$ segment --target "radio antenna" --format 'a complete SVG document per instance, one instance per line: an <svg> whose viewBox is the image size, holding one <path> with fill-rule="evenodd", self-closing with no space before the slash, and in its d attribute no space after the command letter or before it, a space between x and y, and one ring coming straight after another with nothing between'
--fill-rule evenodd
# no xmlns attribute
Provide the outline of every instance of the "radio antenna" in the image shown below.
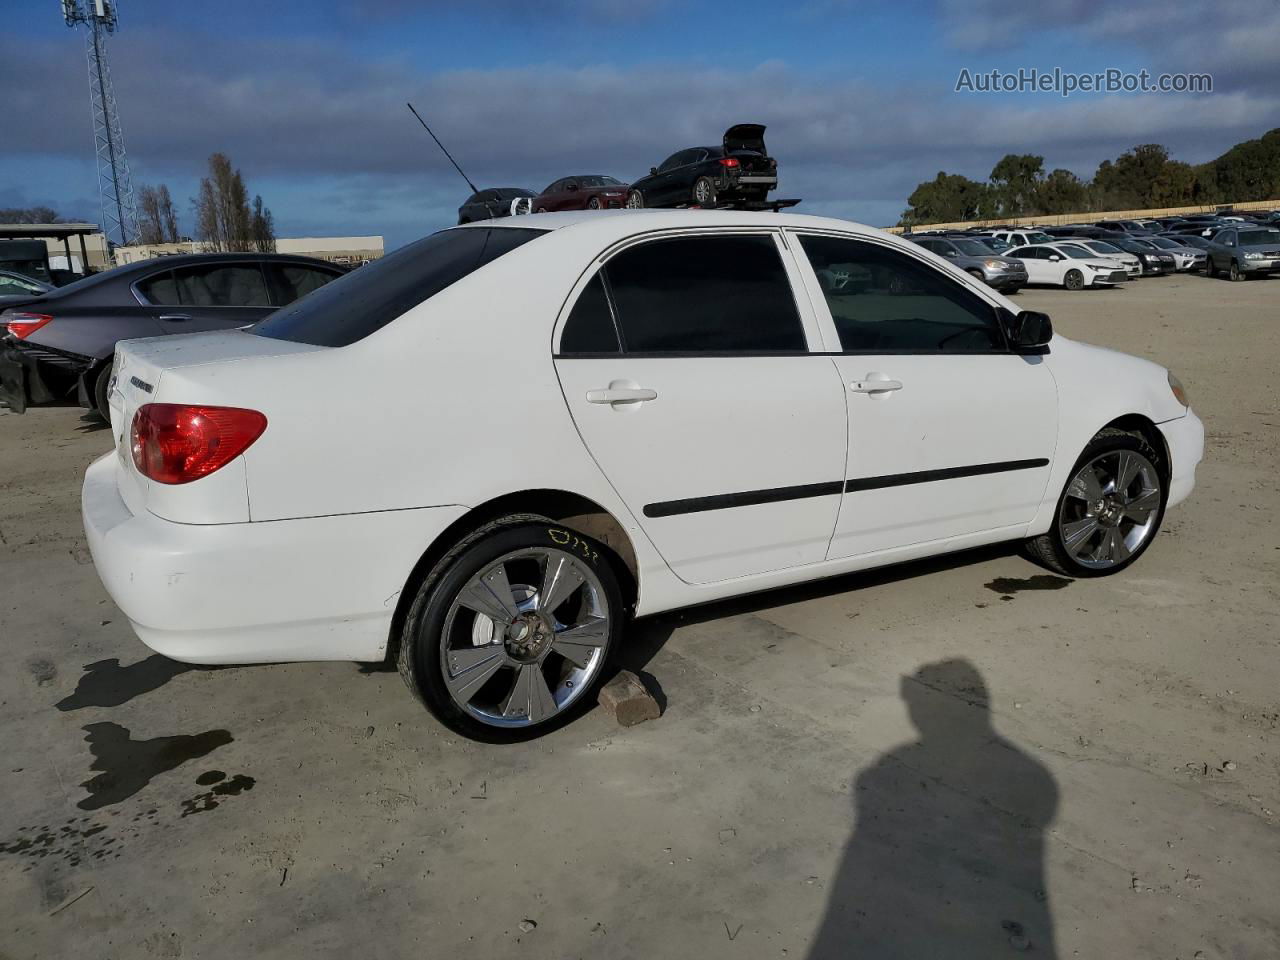
<svg viewBox="0 0 1280 960"><path fill-rule="evenodd" d="M418 121L424 128L436 143L474 193L479 192L477 187L471 182L464 172L438 138L418 113L411 103L406 103L408 107Z"/></svg>

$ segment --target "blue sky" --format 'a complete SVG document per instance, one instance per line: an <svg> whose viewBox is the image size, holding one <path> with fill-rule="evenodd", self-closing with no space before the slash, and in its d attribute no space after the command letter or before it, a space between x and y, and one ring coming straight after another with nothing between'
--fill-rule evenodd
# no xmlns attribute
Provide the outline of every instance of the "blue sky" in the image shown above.
<svg viewBox="0 0 1280 960"><path fill-rule="evenodd" d="M191 228L189 202L209 152L224 150L274 211L279 235L384 234L389 248L451 223L468 190L403 106L411 98L476 182L539 188L569 172L602 172L633 179L680 147L715 141L730 122L763 121L783 179L778 195L803 197L802 210L881 224L896 222L914 185L944 169L982 179L1005 152L1032 152L1088 178L1099 163L1138 143L1163 142L1179 159L1200 162L1280 124L1280 3L1225 0L1210 7L1173 0L1058 0L1052 5L989 0L883 3L830 0L678 2L674 0L310 0L227 0L206 4L119 0L121 31L111 40L111 63L135 184L168 183L186 230ZM0 206L47 204L67 214L99 219L81 38L62 24L55 0L25 0L8 8L0 49L0 86L9 102L0 156ZM1060 68L1080 73L1109 69L1213 73L1212 95L963 94L953 91L961 67L974 71Z"/></svg>

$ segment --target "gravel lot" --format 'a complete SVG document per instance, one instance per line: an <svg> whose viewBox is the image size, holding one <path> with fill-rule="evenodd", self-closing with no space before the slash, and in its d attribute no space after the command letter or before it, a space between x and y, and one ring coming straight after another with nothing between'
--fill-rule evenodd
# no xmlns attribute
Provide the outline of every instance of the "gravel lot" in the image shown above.
<svg viewBox="0 0 1280 960"><path fill-rule="evenodd" d="M636 624L629 659L661 685L667 709L662 719L622 730L600 711L537 743L504 749L461 741L430 721L393 674L344 663L197 669L149 655L101 589L81 536L78 495L82 469L110 444L109 434L69 406L0 417L0 620L11 667L0 674L3 803L0 807L0 957L665 957L1004 956L1155 958L1280 957L1280 543L1276 523L1280 469L1280 278L1237 284L1179 275L1106 291L1023 291L1019 303L1048 311L1063 334L1156 359L1180 375L1209 431L1198 487L1133 570L1103 581L1061 581L1004 547L759 596ZM872 935L893 947L857 953Z"/></svg>

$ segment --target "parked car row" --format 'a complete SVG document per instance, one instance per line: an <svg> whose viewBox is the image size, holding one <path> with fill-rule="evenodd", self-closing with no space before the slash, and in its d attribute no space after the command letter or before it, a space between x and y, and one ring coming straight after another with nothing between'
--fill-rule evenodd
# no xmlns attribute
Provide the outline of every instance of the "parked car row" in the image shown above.
<svg viewBox="0 0 1280 960"><path fill-rule="evenodd" d="M1143 220L1102 220L1088 224L1036 227L976 227L965 230L923 231L907 237L946 257L963 269L977 270L971 259L962 259L957 245L964 241L983 245L997 258L1027 260L1028 283L1060 285L1072 289L1113 284L1137 277L1161 276L1177 272L1203 271L1209 277L1225 276L1236 281L1280 272L1280 210L1242 214L1204 214ZM984 274L983 279L1006 292L1018 289L1003 274ZM1093 267L1104 264L1123 267L1126 278L1114 278Z"/></svg>
<svg viewBox="0 0 1280 960"><path fill-rule="evenodd" d="M559 178L539 193L522 188L506 187L477 191L459 209L459 224L528 213L619 208L672 208L762 204L778 184L777 163L768 153L764 138L764 124L737 124L726 130L719 145L690 147L674 152L659 165L650 168L649 174L629 184L604 174L577 175Z"/></svg>

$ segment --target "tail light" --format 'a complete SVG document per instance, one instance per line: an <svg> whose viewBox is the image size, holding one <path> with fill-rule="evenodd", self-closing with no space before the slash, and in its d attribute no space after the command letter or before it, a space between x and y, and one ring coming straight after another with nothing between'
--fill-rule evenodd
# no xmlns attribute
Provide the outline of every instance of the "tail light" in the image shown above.
<svg viewBox="0 0 1280 960"><path fill-rule="evenodd" d="M727 168L737 168L741 166L739 159L735 157L729 156L719 158L720 165Z"/></svg>
<svg viewBox="0 0 1280 960"><path fill-rule="evenodd" d="M24 339L51 321L53 317L49 315L16 311L8 311L3 316L7 320L8 332L18 339Z"/></svg>
<svg viewBox="0 0 1280 960"><path fill-rule="evenodd" d="M268 422L264 414L254 410L228 407L159 403L149 403L140 407L135 414L131 429L131 446L134 463L141 474L160 483L179 484L190 482L216 471L242 453L264 432Z"/></svg>

